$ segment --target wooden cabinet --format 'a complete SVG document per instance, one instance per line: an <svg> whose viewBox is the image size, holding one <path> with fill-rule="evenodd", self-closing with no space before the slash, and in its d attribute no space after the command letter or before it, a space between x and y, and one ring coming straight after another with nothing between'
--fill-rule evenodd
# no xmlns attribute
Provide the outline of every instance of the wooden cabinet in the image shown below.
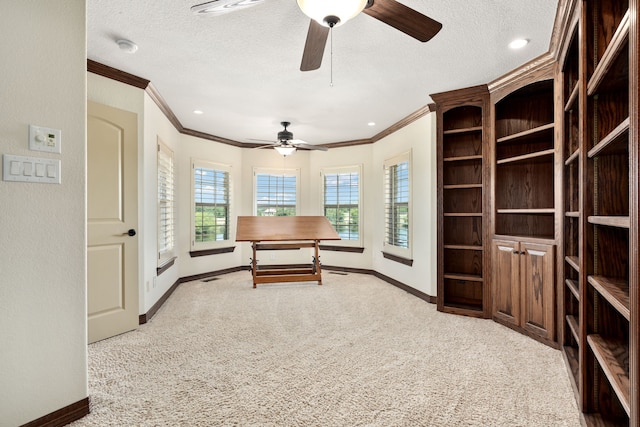
<svg viewBox="0 0 640 427"><path fill-rule="evenodd" d="M554 278L555 272L555 245L504 240L492 240L492 253L493 267L492 271L493 307L493 315L495 320L501 323L520 328L532 336L546 340L552 340L555 334L555 318L554 314L555 298Z"/></svg>
<svg viewBox="0 0 640 427"><path fill-rule="evenodd" d="M436 102L438 137L437 153L438 169L438 309L443 312L490 318L490 290L487 277L489 254L484 248L488 240L487 213L488 141L487 137L488 91L484 85L455 91L431 95Z"/></svg>

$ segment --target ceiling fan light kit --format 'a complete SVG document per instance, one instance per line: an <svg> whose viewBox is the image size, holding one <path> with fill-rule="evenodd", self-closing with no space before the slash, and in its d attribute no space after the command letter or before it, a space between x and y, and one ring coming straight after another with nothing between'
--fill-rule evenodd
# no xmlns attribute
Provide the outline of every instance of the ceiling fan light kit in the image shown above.
<svg viewBox="0 0 640 427"><path fill-rule="evenodd" d="M295 146L287 145L279 145L281 146L276 146L274 147L276 151L284 157L286 157L292 154L296 151L296 147Z"/></svg>
<svg viewBox="0 0 640 427"><path fill-rule="evenodd" d="M303 13L320 24L329 27L338 26L353 18L363 10L367 4L367 0L297 0L298 5Z"/></svg>

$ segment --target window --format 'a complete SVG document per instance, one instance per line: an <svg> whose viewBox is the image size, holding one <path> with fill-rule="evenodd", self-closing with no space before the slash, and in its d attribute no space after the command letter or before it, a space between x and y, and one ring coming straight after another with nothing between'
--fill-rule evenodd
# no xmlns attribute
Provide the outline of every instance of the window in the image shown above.
<svg viewBox="0 0 640 427"><path fill-rule="evenodd" d="M410 169L411 167L411 153L407 152L384 162L385 231L384 242L384 250L395 255L401 256L410 257L411 228L410 224L411 210Z"/></svg>
<svg viewBox="0 0 640 427"><path fill-rule="evenodd" d="M342 238L342 244L353 246L361 246L360 204L361 196L361 184L360 180L362 167L358 166L336 168L329 168L321 170L322 181L323 213Z"/></svg>
<svg viewBox="0 0 640 427"><path fill-rule="evenodd" d="M220 242L229 241L231 232L230 191L231 186L229 166L204 161L192 160L193 194L193 205L192 217L193 221L192 234L192 249L205 249L220 246Z"/></svg>
<svg viewBox="0 0 640 427"><path fill-rule="evenodd" d="M254 168L255 192L255 199L254 213L258 216L294 216L298 214L298 194L299 170L273 170Z"/></svg>
<svg viewBox="0 0 640 427"><path fill-rule="evenodd" d="M173 153L162 141L158 139L157 164L158 192L158 231L157 235L158 243L158 265L160 266L174 257L174 247L175 239L174 230L175 222L174 199L174 157Z"/></svg>

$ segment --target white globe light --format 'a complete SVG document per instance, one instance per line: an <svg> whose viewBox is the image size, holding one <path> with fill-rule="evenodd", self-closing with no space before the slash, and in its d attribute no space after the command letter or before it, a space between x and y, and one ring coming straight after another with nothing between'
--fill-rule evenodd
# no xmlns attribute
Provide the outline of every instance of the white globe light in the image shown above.
<svg viewBox="0 0 640 427"><path fill-rule="evenodd" d="M368 0L296 0L300 8L308 17L325 26L336 26L340 25L359 14L366 6Z"/></svg>

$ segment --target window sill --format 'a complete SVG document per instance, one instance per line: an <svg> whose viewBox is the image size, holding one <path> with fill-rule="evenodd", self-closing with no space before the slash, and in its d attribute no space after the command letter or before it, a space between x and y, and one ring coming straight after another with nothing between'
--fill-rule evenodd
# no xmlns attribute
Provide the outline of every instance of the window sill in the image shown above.
<svg viewBox="0 0 640 427"><path fill-rule="evenodd" d="M408 266L412 266L413 263L413 259L409 259L395 255L382 251L383 257L392 261L400 263Z"/></svg>
<svg viewBox="0 0 640 427"><path fill-rule="evenodd" d="M336 245L319 245L320 250L322 250L340 252L362 253L363 253L365 248L363 247L338 246Z"/></svg>
<svg viewBox="0 0 640 427"><path fill-rule="evenodd" d="M227 247L210 249L204 250L190 251L189 253L191 257L196 257L214 255L233 252L235 250L235 246L231 246L233 247Z"/></svg>
<svg viewBox="0 0 640 427"><path fill-rule="evenodd" d="M164 272L168 270L170 267L174 265L175 261L178 258L175 256L165 261L160 265L157 267L156 271L156 275L159 276Z"/></svg>

